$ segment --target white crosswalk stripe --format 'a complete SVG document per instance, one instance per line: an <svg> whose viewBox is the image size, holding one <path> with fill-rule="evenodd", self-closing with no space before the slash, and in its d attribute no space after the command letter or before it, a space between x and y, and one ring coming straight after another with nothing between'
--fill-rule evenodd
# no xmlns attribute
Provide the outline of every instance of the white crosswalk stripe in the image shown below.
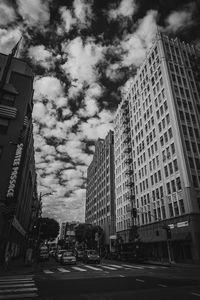
<svg viewBox="0 0 200 300"><path fill-rule="evenodd" d="M119 269L123 268L123 266L110 264L106 264L106 266L109 266Z"/></svg>
<svg viewBox="0 0 200 300"><path fill-rule="evenodd" d="M42 271L46 274L53 274L54 272L48 269L46 269Z"/></svg>
<svg viewBox="0 0 200 300"><path fill-rule="evenodd" d="M14 299L19 298L17 299L30 298L37 297L38 295L37 290L38 292L37 286L36 288L35 283L33 277L28 276L24 275L24 277L16 276L9 277L11 276L9 276L1 277L0 282L0 299Z"/></svg>
<svg viewBox="0 0 200 300"><path fill-rule="evenodd" d="M115 268L104 265L102 265L102 269L103 268L110 270L118 270Z"/></svg>
<svg viewBox="0 0 200 300"><path fill-rule="evenodd" d="M89 265L85 265L83 266L92 270L100 271L104 271L100 268L94 267Z"/></svg>
<svg viewBox="0 0 200 300"><path fill-rule="evenodd" d="M139 266L131 265L123 264L122 266L129 268L138 269L145 269L141 266Z"/></svg>
<svg viewBox="0 0 200 300"><path fill-rule="evenodd" d="M64 268L58 268L57 267L58 271L63 272L63 273L70 272L70 271Z"/></svg>
<svg viewBox="0 0 200 300"><path fill-rule="evenodd" d="M83 272L88 270L78 267L72 267L72 269Z"/></svg>

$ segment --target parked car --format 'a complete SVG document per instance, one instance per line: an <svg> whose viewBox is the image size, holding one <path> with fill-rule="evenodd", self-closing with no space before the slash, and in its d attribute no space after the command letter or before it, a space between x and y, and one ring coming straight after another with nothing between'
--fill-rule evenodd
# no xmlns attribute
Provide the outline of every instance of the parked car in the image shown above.
<svg viewBox="0 0 200 300"><path fill-rule="evenodd" d="M55 255L55 260L59 262L60 262L62 256L62 252L63 253L67 250L57 250L56 254Z"/></svg>
<svg viewBox="0 0 200 300"><path fill-rule="evenodd" d="M88 263L100 263L100 257L98 253L94 250L87 250L84 252L83 261L83 262Z"/></svg>
<svg viewBox="0 0 200 300"><path fill-rule="evenodd" d="M81 261L82 259L83 261L84 254L84 250L77 250L76 252L76 256L77 260Z"/></svg>
<svg viewBox="0 0 200 300"><path fill-rule="evenodd" d="M75 252L70 251L66 251L62 253L61 260L60 259L61 264L76 264L76 257L74 253Z"/></svg>

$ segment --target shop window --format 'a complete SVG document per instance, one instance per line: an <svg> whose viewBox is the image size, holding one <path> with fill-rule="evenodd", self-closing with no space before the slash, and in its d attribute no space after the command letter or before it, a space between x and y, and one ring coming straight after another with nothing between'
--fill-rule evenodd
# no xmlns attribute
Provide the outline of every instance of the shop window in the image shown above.
<svg viewBox="0 0 200 300"><path fill-rule="evenodd" d="M9 121L5 119L1 118L0 119L0 134L6 134L8 129L9 123Z"/></svg>

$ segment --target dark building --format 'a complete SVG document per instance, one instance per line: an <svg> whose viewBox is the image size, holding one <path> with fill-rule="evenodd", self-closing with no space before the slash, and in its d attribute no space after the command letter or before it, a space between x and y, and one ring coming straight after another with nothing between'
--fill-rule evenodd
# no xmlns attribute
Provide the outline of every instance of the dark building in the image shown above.
<svg viewBox="0 0 200 300"><path fill-rule="evenodd" d="M108 245L110 236L115 234L115 196L114 173L114 136L112 131L109 131L105 139L98 139L95 146L95 153L92 161L87 171L87 181L86 204L86 208L85 219L86 223L94 225L98 225L102 227L104 231L105 235L105 241Z"/></svg>
<svg viewBox="0 0 200 300"><path fill-rule="evenodd" d="M34 155L33 132L32 116L33 102L33 75L31 67L24 61L14 57L14 49L9 56L0 54L0 147L0 242L0 257L2 258L6 250L10 247L13 256L19 256L28 246L31 236L32 228L38 212L39 207L39 203L37 195L36 176Z"/></svg>

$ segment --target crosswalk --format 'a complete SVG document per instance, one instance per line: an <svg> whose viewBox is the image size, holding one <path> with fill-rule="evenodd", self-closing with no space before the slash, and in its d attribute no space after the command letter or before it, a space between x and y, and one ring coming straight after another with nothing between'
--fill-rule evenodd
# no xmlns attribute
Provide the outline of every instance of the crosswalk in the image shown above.
<svg viewBox="0 0 200 300"><path fill-rule="evenodd" d="M27 275L19 276L15 275L17 276L8 276L0 277L0 299L5 299L3 300L10 299L14 299L33 298L38 296L38 290L36 286L32 275Z"/></svg>
<svg viewBox="0 0 200 300"><path fill-rule="evenodd" d="M106 271L113 271L134 270L156 269L166 269L166 267L162 266L139 265L127 264L118 264L120 265L114 264L110 264L102 263L104 264L90 265L86 264L82 264L75 266L71 266L59 267L51 269L43 269L43 273L47 274L62 273L68 273L76 271L77 272L84 272L95 271L99 272Z"/></svg>

